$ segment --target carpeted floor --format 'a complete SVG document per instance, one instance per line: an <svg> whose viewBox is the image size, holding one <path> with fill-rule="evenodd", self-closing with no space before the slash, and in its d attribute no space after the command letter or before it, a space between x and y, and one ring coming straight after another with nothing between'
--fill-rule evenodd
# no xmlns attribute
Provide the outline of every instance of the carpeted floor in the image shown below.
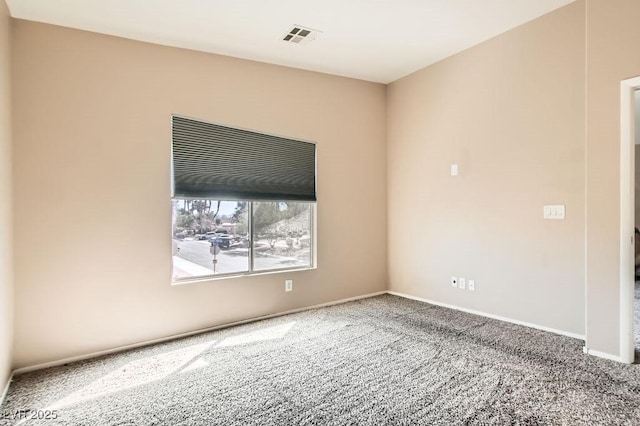
<svg viewBox="0 0 640 426"><path fill-rule="evenodd" d="M28 421L22 424L109 425L506 425L640 425L640 365L625 365L585 355L582 341L392 296L386 295L286 316L204 334L115 355L16 376L1 412L6 418L17 410L30 410L31 415L45 415L49 409L57 419Z"/></svg>
<svg viewBox="0 0 640 426"><path fill-rule="evenodd" d="M640 364L640 281L635 281L635 289L634 312L634 327L635 349L635 362Z"/></svg>

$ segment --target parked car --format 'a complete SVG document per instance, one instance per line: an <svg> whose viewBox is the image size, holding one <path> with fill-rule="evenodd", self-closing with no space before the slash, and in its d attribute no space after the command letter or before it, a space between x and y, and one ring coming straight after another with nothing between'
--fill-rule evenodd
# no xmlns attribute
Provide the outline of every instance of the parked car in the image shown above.
<svg viewBox="0 0 640 426"><path fill-rule="evenodd" d="M227 234L219 234L218 239L218 244L221 249L229 249L231 244L232 238L232 237Z"/></svg>
<svg viewBox="0 0 640 426"><path fill-rule="evenodd" d="M220 229L213 232L207 232L207 236L212 246L216 245L222 249L229 249L232 241L233 237L229 235L227 230L223 229Z"/></svg>

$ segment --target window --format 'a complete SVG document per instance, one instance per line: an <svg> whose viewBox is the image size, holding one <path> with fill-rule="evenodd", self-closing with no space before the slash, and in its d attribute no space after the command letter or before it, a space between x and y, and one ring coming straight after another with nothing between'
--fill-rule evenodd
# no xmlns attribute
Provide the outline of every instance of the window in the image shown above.
<svg viewBox="0 0 640 426"><path fill-rule="evenodd" d="M245 274L295 268L312 267L312 204L303 202L268 202L224 201L204 199L194 200L173 198L173 281L229 274Z"/></svg>
<svg viewBox="0 0 640 426"><path fill-rule="evenodd" d="M252 248L253 271L263 271L283 268L312 266L311 247L312 226L311 228L312 211L310 203L282 202L253 202L252 207Z"/></svg>
<svg viewBox="0 0 640 426"><path fill-rule="evenodd" d="M209 276L247 274L313 266L313 226L316 196L315 181L316 146L311 143L213 124L177 116L172 116L172 128L173 280L177 281Z"/></svg>

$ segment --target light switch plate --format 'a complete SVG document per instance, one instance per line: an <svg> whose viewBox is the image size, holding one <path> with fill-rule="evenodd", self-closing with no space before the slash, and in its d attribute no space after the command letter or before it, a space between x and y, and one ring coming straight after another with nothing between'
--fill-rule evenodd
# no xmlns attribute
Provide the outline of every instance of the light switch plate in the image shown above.
<svg viewBox="0 0 640 426"><path fill-rule="evenodd" d="M466 287L466 279L461 277L458 281L458 286L459 288L464 290Z"/></svg>
<svg viewBox="0 0 640 426"><path fill-rule="evenodd" d="M565 205L545 205L543 209L543 219L565 219Z"/></svg>
<svg viewBox="0 0 640 426"><path fill-rule="evenodd" d="M452 164L451 167L451 176L457 176L458 174L458 165L456 164Z"/></svg>

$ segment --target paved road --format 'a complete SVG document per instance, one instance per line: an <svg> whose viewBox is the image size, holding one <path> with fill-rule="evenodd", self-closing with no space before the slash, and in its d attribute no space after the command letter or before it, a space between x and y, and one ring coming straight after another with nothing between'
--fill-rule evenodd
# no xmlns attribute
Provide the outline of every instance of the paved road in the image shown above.
<svg viewBox="0 0 640 426"><path fill-rule="evenodd" d="M192 241L186 240L179 242L179 250L178 257L192 263L208 269L213 273L213 256L210 252L210 243L207 241ZM239 249L223 250L216 256L217 261L215 274L235 273L248 271L248 249L237 248ZM300 266L306 265L299 260L293 257L266 255L257 254L254 260L254 271Z"/></svg>

